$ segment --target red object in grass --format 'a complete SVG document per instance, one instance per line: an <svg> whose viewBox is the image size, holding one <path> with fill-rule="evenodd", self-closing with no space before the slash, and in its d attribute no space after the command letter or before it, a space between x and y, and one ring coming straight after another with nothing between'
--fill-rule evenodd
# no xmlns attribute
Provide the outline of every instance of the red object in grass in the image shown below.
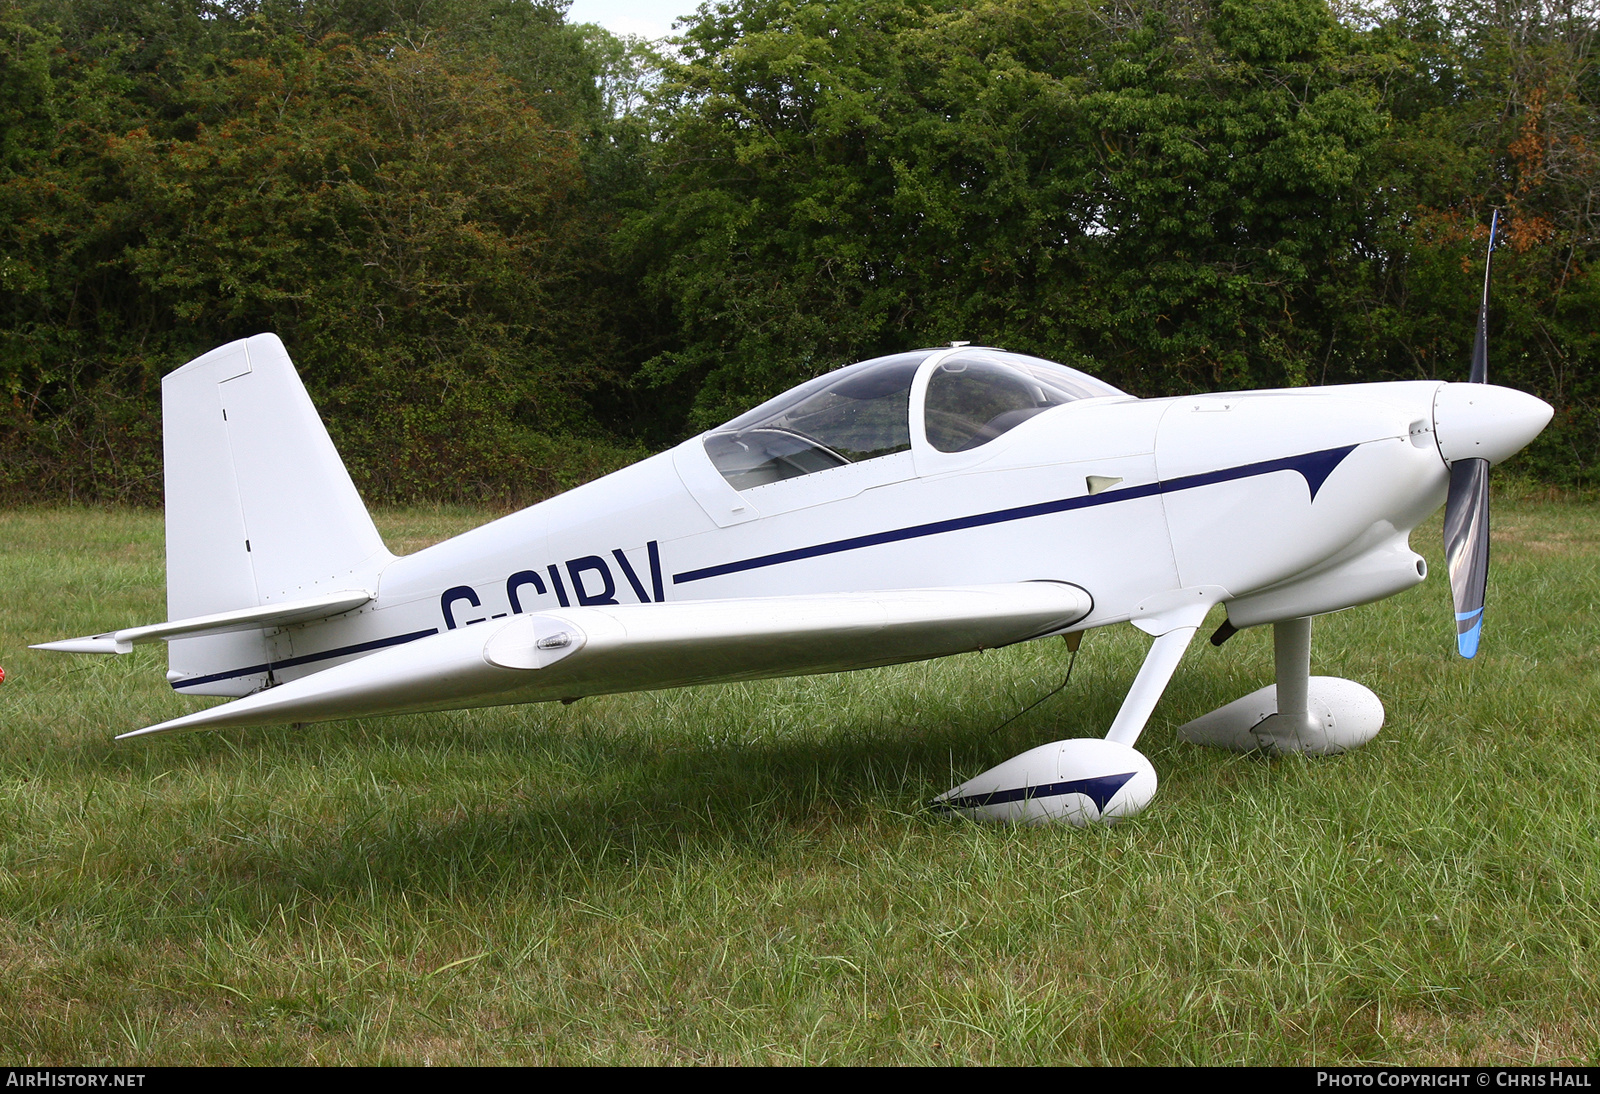
<svg viewBox="0 0 1600 1094"><path fill-rule="evenodd" d="M4 683L5 675L3 668L0 668L0 683Z"/></svg>

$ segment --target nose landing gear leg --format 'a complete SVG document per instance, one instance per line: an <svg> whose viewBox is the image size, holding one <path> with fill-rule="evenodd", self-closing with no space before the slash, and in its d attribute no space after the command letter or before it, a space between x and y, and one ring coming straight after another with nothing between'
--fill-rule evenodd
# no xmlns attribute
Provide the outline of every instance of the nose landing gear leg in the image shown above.
<svg viewBox="0 0 1600 1094"><path fill-rule="evenodd" d="M1309 675L1311 617L1301 617L1274 623L1275 683L1185 724L1178 730L1180 740L1237 751L1263 750L1280 754L1330 755L1354 749L1372 739L1383 726L1384 712L1381 701L1368 688L1347 679Z"/></svg>

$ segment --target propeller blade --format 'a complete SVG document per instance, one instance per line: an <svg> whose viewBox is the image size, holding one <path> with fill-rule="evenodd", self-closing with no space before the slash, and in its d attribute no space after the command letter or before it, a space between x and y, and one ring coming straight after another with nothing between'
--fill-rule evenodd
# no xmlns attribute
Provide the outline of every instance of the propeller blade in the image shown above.
<svg viewBox="0 0 1600 1094"><path fill-rule="evenodd" d="M1444 539L1457 628L1458 651L1463 658L1474 658L1478 648L1484 609L1490 548L1489 535L1489 517L1488 460L1464 459L1453 464L1445 516Z"/></svg>
<svg viewBox="0 0 1600 1094"><path fill-rule="evenodd" d="M1484 612L1490 547L1488 463L1487 459L1459 459L1451 465L1451 480L1445 509L1444 540L1457 629L1458 653L1464 658L1473 658L1478 650ZM1498 210L1492 216L1481 301L1468 381L1487 384L1487 327L1492 259L1498 225Z"/></svg>
<svg viewBox="0 0 1600 1094"><path fill-rule="evenodd" d="M1493 212L1487 252L1484 281L1468 381L1478 383L1487 383L1487 326L1492 258L1496 240L1498 221L1498 210Z"/></svg>

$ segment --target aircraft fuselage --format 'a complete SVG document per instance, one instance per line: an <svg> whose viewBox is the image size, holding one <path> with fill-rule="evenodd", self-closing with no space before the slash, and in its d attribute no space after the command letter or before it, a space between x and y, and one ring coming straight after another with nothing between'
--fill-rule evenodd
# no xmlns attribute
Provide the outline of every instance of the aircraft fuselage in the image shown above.
<svg viewBox="0 0 1600 1094"><path fill-rule="evenodd" d="M572 606L754 597L1047 580L1078 584L1093 597L1093 611L1072 630L1135 620L1189 589L1228 605L1242 625L1331 610L1389 595L1421 580L1425 571L1406 543L1410 530L1443 504L1450 475L1433 438L1436 381L1158 398L1096 397L1053 407L970 452L938 452L913 423L911 450L737 491L713 466L701 438L417 553L389 560L372 578L377 596L357 612L268 635L275 682L295 679L384 647L525 612ZM171 681L186 694L243 694L258 687L265 665L243 665Z"/></svg>

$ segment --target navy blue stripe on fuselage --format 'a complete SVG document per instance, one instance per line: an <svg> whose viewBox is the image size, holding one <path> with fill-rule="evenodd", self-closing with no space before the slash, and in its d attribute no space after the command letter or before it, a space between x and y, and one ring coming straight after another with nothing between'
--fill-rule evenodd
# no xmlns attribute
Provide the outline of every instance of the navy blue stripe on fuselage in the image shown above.
<svg viewBox="0 0 1600 1094"><path fill-rule="evenodd" d="M176 681L171 684L174 690L267 672L273 669L283 669L399 645L437 634L438 627L423 630L273 662L266 663L215 674Z"/></svg>
<svg viewBox="0 0 1600 1094"><path fill-rule="evenodd" d="M1333 470L1358 446L1350 445L1122 489L1056 500L874 533L720 564L673 575L675 585L869 547L1164 494L1286 470L1300 473L1306 480L1312 501Z"/></svg>

